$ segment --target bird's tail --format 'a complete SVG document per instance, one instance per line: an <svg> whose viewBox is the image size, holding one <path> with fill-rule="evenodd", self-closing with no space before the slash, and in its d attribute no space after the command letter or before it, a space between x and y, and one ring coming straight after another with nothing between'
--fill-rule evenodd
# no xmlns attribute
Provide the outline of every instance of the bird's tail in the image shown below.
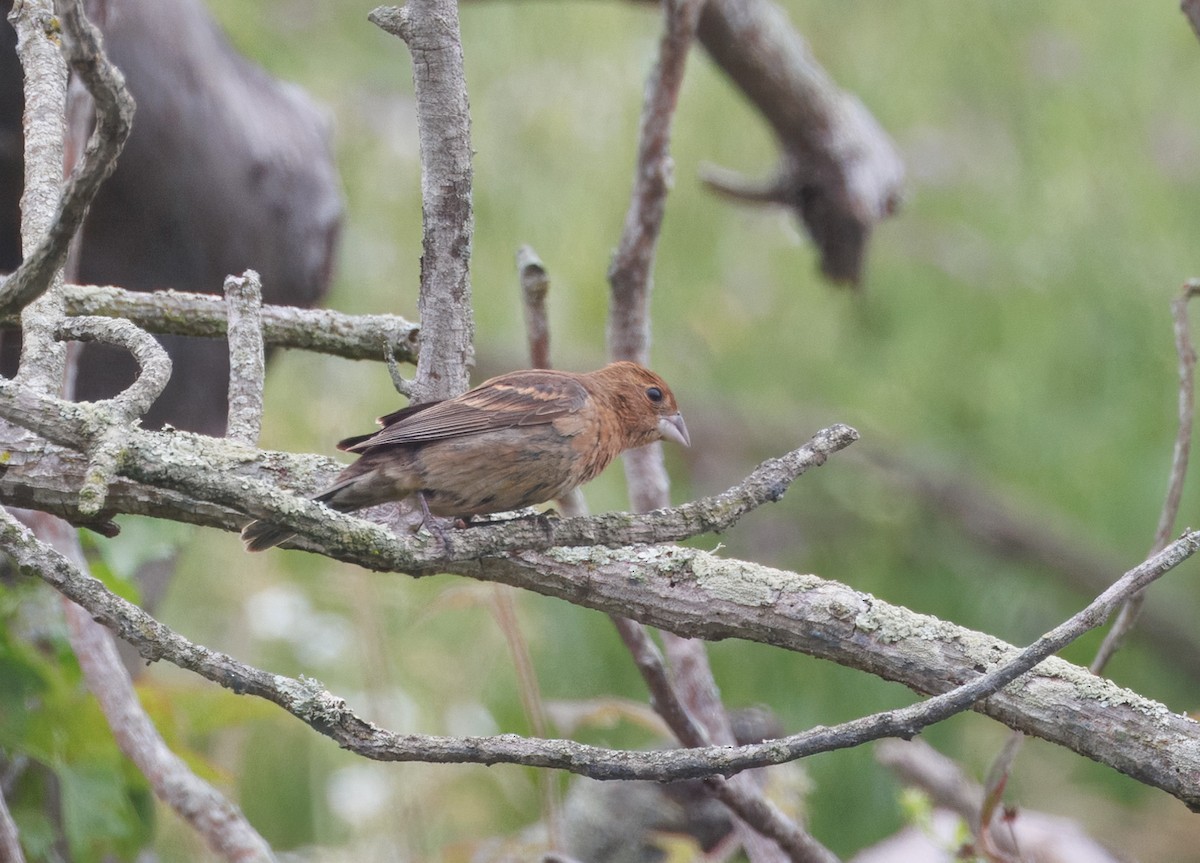
<svg viewBox="0 0 1200 863"><path fill-rule="evenodd" d="M295 531L264 520L256 520L248 524L241 532L241 538L247 552L259 552L277 546L295 536ZM357 477L353 476L342 479L313 497L313 500L324 503L334 510L345 512L359 508L363 505L353 501L340 501L335 499L338 493L353 483Z"/></svg>
<svg viewBox="0 0 1200 863"><path fill-rule="evenodd" d="M241 538L248 552L259 552L277 546L295 535L293 531L263 520L257 520L248 524L241 532Z"/></svg>

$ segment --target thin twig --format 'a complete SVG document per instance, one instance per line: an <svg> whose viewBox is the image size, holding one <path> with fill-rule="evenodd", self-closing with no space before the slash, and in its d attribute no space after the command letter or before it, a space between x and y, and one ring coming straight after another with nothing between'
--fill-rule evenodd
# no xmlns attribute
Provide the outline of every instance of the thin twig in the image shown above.
<svg viewBox="0 0 1200 863"><path fill-rule="evenodd" d="M126 320L86 316L60 318L55 329L55 337L61 340L92 341L117 346L130 351L139 368L138 376L130 386L114 397L92 403L94 411L111 411L111 422L115 424L130 423L146 413L165 388L171 376L172 366L169 356L160 343L142 329Z"/></svg>
<svg viewBox="0 0 1200 863"><path fill-rule="evenodd" d="M87 447L89 462L87 474L78 494L79 511L86 520L96 516L105 508L108 488L114 483L118 472L117 461L129 426L145 413L166 387L171 375L171 362L164 348L150 335L127 321L89 317L59 318L55 335L60 340L96 341L122 347L130 351L139 366L138 376L130 386L113 398L92 404L91 411L98 415L107 414L107 421ZM30 312L40 310L43 304L58 299L53 289L26 309Z"/></svg>
<svg viewBox="0 0 1200 863"><path fill-rule="evenodd" d="M9 810L2 791L0 789L0 863L25 863L25 859L21 848L18 830Z"/></svg>
<svg viewBox="0 0 1200 863"><path fill-rule="evenodd" d="M263 408L263 391L265 372L265 352L261 320L262 298L262 286L258 273L248 269L241 277L229 276L224 283L230 362L227 435L230 439L252 446L257 445L261 431Z"/></svg>
<svg viewBox="0 0 1200 863"><path fill-rule="evenodd" d="M1188 315L1188 302L1200 292L1200 280L1191 280L1184 285L1181 294L1173 300L1171 305L1175 345L1178 359L1178 425L1167 489L1150 554L1155 554L1165 546L1173 532L1178 515L1188 466L1194 421L1194 381L1197 358L1191 339ZM1130 597L1121 610L1114 624L1105 637L1090 668L1099 675L1136 623L1144 601L1144 594L1138 593Z"/></svg>
<svg viewBox="0 0 1200 863"><path fill-rule="evenodd" d="M512 589L506 586L494 585L493 604L514 660L522 703L535 735L547 737L549 721L527 640L517 621L515 610L516 602ZM550 335L546 303L550 282L546 269L534 250L527 244L518 249L516 257L523 310L532 368L551 368L549 348ZM537 778L543 802L543 819L548 835L547 846L552 849L563 848L561 796L558 783L541 771ZM556 502L561 512L570 515L586 515L586 506L580 489L575 488L566 497Z"/></svg>
<svg viewBox="0 0 1200 863"><path fill-rule="evenodd" d="M526 244L517 250L516 257L529 352L532 368L551 368L549 315L547 311L547 298L551 284L547 269L534 249ZM577 487L554 503L558 512L565 516L583 516L588 514L588 508L581 489Z"/></svg>

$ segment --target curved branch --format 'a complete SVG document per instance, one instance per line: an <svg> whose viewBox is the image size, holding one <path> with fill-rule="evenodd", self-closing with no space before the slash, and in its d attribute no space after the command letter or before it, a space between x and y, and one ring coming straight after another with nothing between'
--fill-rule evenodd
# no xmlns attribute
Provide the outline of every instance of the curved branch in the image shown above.
<svg viewBox="0 0 1200 863"><path fill-rule="evenodd" d="M64 264L69 246L100 186L115 168L117 159L131 131L134 103L125 86L123 76L107 59L102 50L100 33L84 17L81 0L69 0L59 4L64 46L68 61L87 87L96 103L96 127L87 145L82 162L72 173L62 191L56 215L47 233L14 273L0 282L0 314L14 314L48 290L53 276Z"/></svg>
<svg viewBox="0 0 1200 863"><path fill-rule="evenodd" d="M95 341L124 348L132 354L139 367L138 377L127 389L112 398L93 403L98 410L112 410L112 422L128 423L144 415L164 390L170 378L172 366L170 358L161 344L146 332L127 320L88 316L65 318L57 324L56 335L60 340Z"/></svg>

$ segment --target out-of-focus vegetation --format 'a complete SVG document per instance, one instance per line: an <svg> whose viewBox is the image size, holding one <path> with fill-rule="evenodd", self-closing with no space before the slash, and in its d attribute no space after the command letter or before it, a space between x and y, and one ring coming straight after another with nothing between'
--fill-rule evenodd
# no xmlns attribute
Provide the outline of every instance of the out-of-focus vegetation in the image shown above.
<svg viewBox="0 0 1200 863"><path fill-rule="evenodd" d="M653 364L675 388L693 434L693 450L669 452L677 500L717 492L833 420L857 426L864 440L721 538L724 553L839 580L889 600L1024 644L1085 602L1050 570L996 559L862 457L884 452L940 472L965 475L1010 502L1022 516L1129 566L1149 547L1164 490L1175 426L1176 368L1167 303L1200 264L1200 45L1173 4L976 3L787 3L795 24L836 79L863 99L903 150L911 180L903 210L876 233L864 293L853 295L820 282L811 250L787 213L737 208L704 192L694 177L706 160L760 175L774 167L770 133L701 52L693 55L674 130L675 181L655 271ZM477 378L527 364L512 254L522 242L536 247L551 272L554 362L581 371L603 363L607 265L626 210L642 90L659 30L656 10L617 2L489 3L462 6L475 152ZM367 573L288 551L247 557L234 536L195 534L160 616L189 637L282 673L312 675L390 729L459 734L528 730L502 636L490 613L493 587L446 578L419 580ZM145 675L146 698L168 734L237 797L253 822L279 850L319 844L343 860L468 859L488 837L514 834L541 816L535 774L524 769L365 764L283 715L159 666ZM349 207L332 307L415 316L421 210L409 60L402 44L366 22L367 6L299 0L215 0L211 6L241 50L330 106ZM1009 795L1023 806L1080 817L1099 838L1146 861L1192 860L1200 829L1179 802L1035 740L1018 760ZM907 690L829 664L751 644L713 645L716 673L728 705L769 704L791 731L912 701ZM268 383L264 446L320 452L399 405L384 367L288 353L276 358ZM645 696L635 671L603 616L536 596L520 596L520 613L546 700ZM810 759L808 809L815 834L842 854L867 845L901 824L897 788L863 749ZM1137 637L1109 668L1113 678L1182 712L1195 708L1196 681ZM1007 733L990 720L966 715L929 731L928 739L980 776ZM1187 623L1197 615L1194 563L1155 586L1151 603ZM648 746L654 739L634 722L581 730L587 742ZM171 815L157 819L164 859L185 859L197 846ZM587 489L593 510L623 507L622 474L615 468ZM1090 637L1066 655L1086 664L1099 641ZM1187 491L1180 525L1195 521L1196 493ZM146 540L131 523L126 546Z"/></svg>

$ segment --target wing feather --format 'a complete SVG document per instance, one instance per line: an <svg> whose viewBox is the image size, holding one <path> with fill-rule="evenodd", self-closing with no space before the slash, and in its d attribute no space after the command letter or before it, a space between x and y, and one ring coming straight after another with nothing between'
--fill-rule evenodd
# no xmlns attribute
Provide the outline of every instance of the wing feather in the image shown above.
<svg viewBox="0 0 1200 863"><path fill-rule="evenodd" d="M375 447L427 442L471 435L501 429L546 424L580 410L588 400L588 393L575 376L567 373L538 370L511 373L490 380L458 398L406 408L382 418L386 428L372 435L349 438L338 445L341 450L360 452Z"/></svg>

